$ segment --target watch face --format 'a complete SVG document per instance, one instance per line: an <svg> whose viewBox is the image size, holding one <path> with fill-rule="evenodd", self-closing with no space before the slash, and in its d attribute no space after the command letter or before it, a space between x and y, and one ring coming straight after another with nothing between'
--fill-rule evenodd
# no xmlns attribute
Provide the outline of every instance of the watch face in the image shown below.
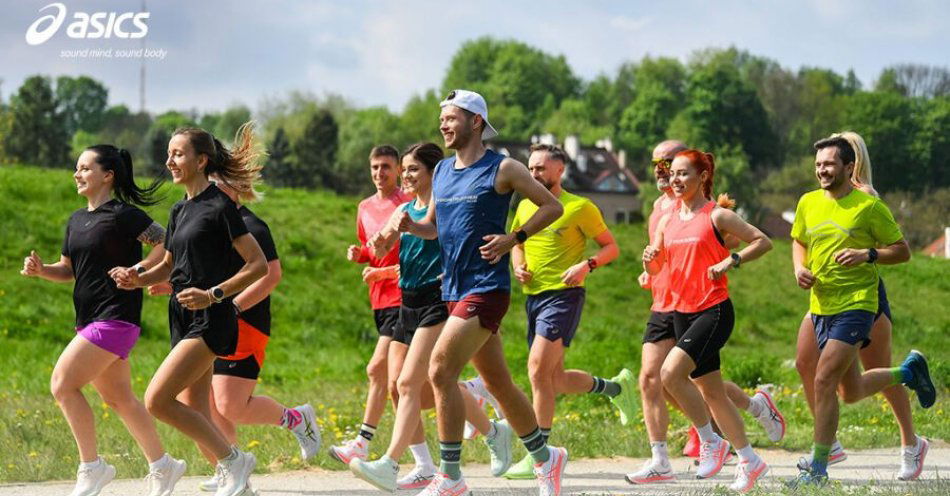
<svg viewBox="0 0 950 496"><path fill-rule="evenodd" d="M212 294L214 298L219 299L223 298L224 294L223 290L218 287L216 287L212 289Z"/></svg>

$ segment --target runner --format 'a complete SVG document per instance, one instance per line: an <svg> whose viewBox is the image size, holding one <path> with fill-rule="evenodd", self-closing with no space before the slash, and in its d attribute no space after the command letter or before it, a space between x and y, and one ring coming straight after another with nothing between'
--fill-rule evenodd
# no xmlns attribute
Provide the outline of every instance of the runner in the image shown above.
<svg viewBox="0 0 950 496"><path fill-rule="evenodd" d="M929 441L915 434L909 396L903 387L894 385L884 389L882 393L890 405L899 426L902 445L901 467L896 478L905 481L916 480L921 474L929 447ZM878 308L869 338L871 343L859 351L859 357L864 368L891 367L891 335L892 325L891 312L883 280L879 278L878 289ZM806 313L799 330L796 363L804 388L806 399L813 417L815 410L814 381L818 360L818 346L810 313ZM854 187L872 196L879 197L872 184L871 164L865 141L856 133L848 131L832 136L840 136L847 140L855 152L855 166L851 179ZM828 465L840 463L848 457L839 440L835 439L829 453ZM804 470L811 466L811 456L800 458L798 468Z"/></svg>
<svg viewBox="0 0 950 496"><path fill-rule="evenodd" d="M652 453L651 459L646 461L640 470L626 475L626 480L632 484L667 482L675 480L670 462L666 440L669 423L669 413L663 399L682 411L675 399L661 386L661 366L676 342L674 323L674 306L668 278L669 268L665 264L654 277L643 271L638 280L642 288L651 290L653 303L643 339L639 380L643 414ZM648 223L649 236L651 240L656 240L656 227L663 216L675 210L678 205L670 183L670 165L676 154L687 149L686 145L677 140L667 140L657 145L653 152L653 170L657 186L662 194L655 202ZM762 426L771 440L776 443L783 438L785 433L785 421L767 390L761 389L750 398L743 390L733 383L725 381L726 392L737 408L748 411ZM683 454L697 458L700 453L700 442L695 427L691 425L688 434L688 442ZM730 249L738 246L738 240L728 235L726 245ZM693 387L691 383L685 383L684 387Z"/></svg>
<svg viewBox="0 0 950 496"><path fill-rule="evenodd" d="M239 332L237 350L233 355L217 358L214 364L212 382L211 419L232 445L237 445L236 424L254 424L277 425L287 428L296 438L300 446L302 459L309 459L319 451L321 439L313 408L308 404L289 409L269 397L253 395L263 363L271 329L270 294L281 280L281 266L269 227L247 207L241 203L257 201L261 195L254 188L254 184L230 184L217 174L210 174L209 179L234 202L249 231L261 247L268 264L268 274L251 285L235 297L233 302L238 314L238 326ZM215 474L212 478L199 484L202 491L217 491L219 474ZM171 294L171 285L165 283L149 287L149 294ZM209 451L199 446L206 459L214 466L216 460Z"/></svg>
<svg viewBox="0 0 950 496"><path fill-rule="evenodd" d="M399 283L403 298L400 310L400 321L390 346L390 364L399 364L394 368L399 398L393 436L386 454L377 461L368 462L355 458L350 461L350 468L356 476L384 490L425 488L434 477L436 469L426 446L420 409L433 407L432 389L426 377L432 349L448 317L447 305L442 301L440 250L438 241L422 239L407 233L396 237L399 219L405 213L417 221L425 217L431 197L432 173L436 165L444 156L442 150L434 143L422 143L411 146L402 156L403 186L415 199L399 207L394 213L389 223L367 243L378 257L388 253L392 244L400 237L399 258L400 272ZM467 413L486 435L486 441L492 457L493 475L500 475L511 463L511 429L503 422L490 422L464 386ZM397 481L399 459L408 446L412 452L417 465L407 476Z"/></svg>
<svg viewBox="0 0 950 496"><path fill-rule="evenodd" d="M834 136L816 142L816 174L821 189L806 193L799 201L792 231L795 274L799 287L811 290L810 311L815 330L819 356L814 382L815 410L815 436L811 462L790 485L822 485L828 480L827 468L838 425L838 387L846 403L853 403L895 384L903 384L914 390L923 408L931 407L936 397L924 356L914 349L899 368L872 368L862 373L856 359L860 348L867 346L879 304L878 295L879 276L876 264L898 264L910 259L910 250L888 208L881 200L854 187L855 150L845 137Z"/></svg>
<svg viewBox="0 0 950 496"><path fill-rule="evenodd" d="M83 387L91 382L104 402L120 416L149 463L149 473L146 478L150 496L170 495L186 468L185 462L171 457L165 452L152 418L132 391L128 356L139 338L142 303L141 291L126 292L118 289L108 273L116 267L135 265L141 258L143 243L153 246L149 256L138 265L144 268L153 267L164 254L165 230L135 205L155 205L160 181L142 189L134 182L132 158L128 151L103 144L87 147L79 157L73 177L78 194L87 198L87 207L76 211L69 219L59 262L45 265L35 250L25 259L21 274L57 282L74 282L73 299L76 316L76 335L62 352L52 373L51 392L67 420L77 445L80 460L76 485L70 496L95 496L115 477L116 469L99 457L93 412L82 392Z"/></svg>
<svg viewBox="0 0 950 496"><path fill-rule="evenodd" d="M720 471L729 453L730 443L715 433L710 423L709 412L715 417L718 425L736 447L740 459L731 489L743 493L752 489L758 479L768 472L768 466L754 451L746 436L742 419L729 397L721 376L719 351L726 343L733 330L734 313L728 290L726 272L761 256L771 249L771 242L761 231L747 223L730 209L719 207L712 194L715 167L713 155L695 150L685 150L676 154L671 166L671 187L679 205L660 220L655 232L656 238L643 252L644 269L655 277L667 263L669 287L673 305L676 346L670 350L661 367L661 381L696 427L702 443L697 478L710 478ZM723 238L730 235L749 244L739 252L730 254ZM723 198L719 203L733 205Z"/></svg>
<svg viewBox="0 0 950 496"><path fill-rule="evenodd" d="M427 239L439 238L443 271L442 298L449 303L450 316L433 350L429 373L435 394L441 453L441 471L422 494L429 495L461 495L470 493L460 471L461 446L464 418L464 403L457 383L463 367L471 360L491 393L499 401L507 419L536 461L535 470L542 496L560 494L561 478L567 459L566 449L549 447L542 437L528 399L514 384L507 368L498 331L510 301L510 274L508 268L508 251L559 218L564 211L556 198L532 178L523 164L486 149L482 141L498 135L488 121L487 105L481 95L467 90L454 90L441 102L440 127L447 148L456 150L456 155L439 162L434 175L431 207L425 218L417 223L404 214L399 230ZM516 232L504 234L508 207L515 190L538 205L539 211Z"/></svg>
<svg viewBox="0 0 950 496"><path fill-rule="evenodd" d="M174 291L169 303L169 319L172 349L154 375L146 392L146 404L150 413L158 419L169 424L211 452L216 459L219 483L215 496L234 496L252 494L248 480L256 464L255 456L233 447L210 419L211 373L216 356L228 356L237 352L238 332L237 312L233 305L233 297L267 274L267 263L258 243L248 231L233 201L210 181L208 176L215 173L231 184L251 184L259 174L258 152L254 142L252 125L248 122L237 132L235 149L229 150L207 131L195 128L177 129L169 143L167 166L175 183L185 187L186 198L176 203L170 214L166 246L168 250L163 261L141 274L134 270L117 271L113 276L122 288L139 288L170 280Z"/></svg>
<svg viewBox="0 0 950 496"><path fill-rule="evenodd" d="M552 193L562 204L564 213L559 219L512 250L511 259L515 277L522 285L527 298L526 311L528 318L528 367L534 410L543 438L548 441L553 424L556 394L593 394L606 396L619 409L623 425L636 414L636 381L631 371L623 369L618 376L609 380L594 376L585 371L564 369L564 355L574 336L580 320L586 295L584 285L586 277L597 268L608 264L618 256L619 249L597 206L589 200L566 191L561 187L561 179L569 158L560 147L537 143L531 146L528 167L534 179ZM534 459L528 454L504 475L510 479L529 479L534 477ZM519 203L511 228L516 232L539 208L527 198ZM585 258L584 253L588 239L593 239L601 248L593 257Z"/></svg>
<svg viewBox="0 0 950 496"><path fill-rule="evenodd" d="M394 332L398 326L401 295L398 285L399 250L397 245L383 257L376 257L366 244L370 238L383 228L397 207L412 198L398 188L397 181L399 170L399 153L392 145L381 145L373 148L369 156L371 176L377 191L359 203L357 219L357 234L360 245L349 245L346 258L356 264L368 264L363 271L363 279L369 286L370 300L379 337L371 359L367 366L369 386L363 420L356 437L339 446L331 446L330 455L335 459L348 465L353 458L367 459L369 448L386 405L387 393L391 394L395 406L399 395L394 387L395 379L389 380L391 365L387 359Z"/></svg>

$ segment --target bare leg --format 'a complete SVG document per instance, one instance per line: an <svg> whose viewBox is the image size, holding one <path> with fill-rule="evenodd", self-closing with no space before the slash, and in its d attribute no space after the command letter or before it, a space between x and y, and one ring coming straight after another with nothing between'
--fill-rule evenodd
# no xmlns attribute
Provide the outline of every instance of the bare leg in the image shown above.
<svg viewBox="0 0 950 496"><path fill-rule="evenodd" d="M116 411L130 433L136 441L149 463L159 460L165 453L162 443L157 432L154 420L145 407L135 396L131 388L130 373L130 365L128 361L119 359L112 362L93 382L104 402Z"/></svg>

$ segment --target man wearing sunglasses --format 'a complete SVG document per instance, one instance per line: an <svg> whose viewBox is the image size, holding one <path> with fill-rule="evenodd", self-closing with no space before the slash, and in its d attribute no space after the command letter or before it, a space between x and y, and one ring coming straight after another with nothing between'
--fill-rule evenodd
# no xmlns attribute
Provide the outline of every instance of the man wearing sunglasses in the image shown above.
<svg viewBox="0 0 950 496"><path fill-rule="evenodd" d="M643 338L639 382L644 420L651 446L652 456L639 471L625 475L626 480L632 484L645 484L669 482L675 480L670 463L666 440L669 423L669 414L664 399L679 409L674 399L663 389L661 381L661 367L667 355L676 343L673 321L673 299L669 290L668 269L664 268L659 274L652 276L643 271L637 280L642 288L651 290L653 303ZM688 148L682 141L666 140L655 146L652 157L653 171L657 187L662 194L654 203L648 224L649 237L652 243L655 237L657 225L663 216L676 210L677 202L670 184L670 166L676 154ZM738 409L747 411L762 425L770 440L777 443L785 435L785 422L767 390L759 390L751 398L733 382L725 382L726 392ZM690 426L690 439L684 452L687 456L700 457L699 438L694 426ZM726 239L727 245L735 240Z"/></svg>

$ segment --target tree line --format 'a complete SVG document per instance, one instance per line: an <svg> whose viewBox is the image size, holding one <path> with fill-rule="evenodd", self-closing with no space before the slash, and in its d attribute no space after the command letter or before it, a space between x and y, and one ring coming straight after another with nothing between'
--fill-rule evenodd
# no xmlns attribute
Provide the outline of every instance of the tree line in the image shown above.
<svg viewBox="0 0 950 496"><path fill-rule="evenodd" d="M438 102L450 89L464 87L483 93L490 105L491 118L505 140L527 141L536 134L553 133L560 141L572 133L588 146L606 137L627 154L629 167L641 178L647 178L650 151L655 143L672 136L717 156L717 188L731 193L751 218L793 208L799 194L814 188L812 142L833 132L851 129L865 137L872 159L875 186L893 206L915 247L930 241L950 219L950 75L949 69L904 63L885 68L874 82L862 83L849 68L783 67L777 61L734 48L699 50L685 60L648 56L586 81L576 74L565 58L518 41L483 37L463 43L450 62L440 86L415 95L399 113L384 107L358 108L341 96L298 91L263 100L255 111L238 104L219 112L171 111L156 115L131 111L123 105L109 105L107 87L92 78L31 76L5 101L0 101L0 163L24 163L68 168L80 149L97 142L111 142L128 149L155 174L163 172L168 136L179 126L198 125L228 142L241 123L254 117L269 155L264 177L274 185L329 189L346 194L366 193L366 158L373 144L391 143L401 147L420 140L441 141L438 131ZM655 193L644 187L645 200Z"/></svg>

